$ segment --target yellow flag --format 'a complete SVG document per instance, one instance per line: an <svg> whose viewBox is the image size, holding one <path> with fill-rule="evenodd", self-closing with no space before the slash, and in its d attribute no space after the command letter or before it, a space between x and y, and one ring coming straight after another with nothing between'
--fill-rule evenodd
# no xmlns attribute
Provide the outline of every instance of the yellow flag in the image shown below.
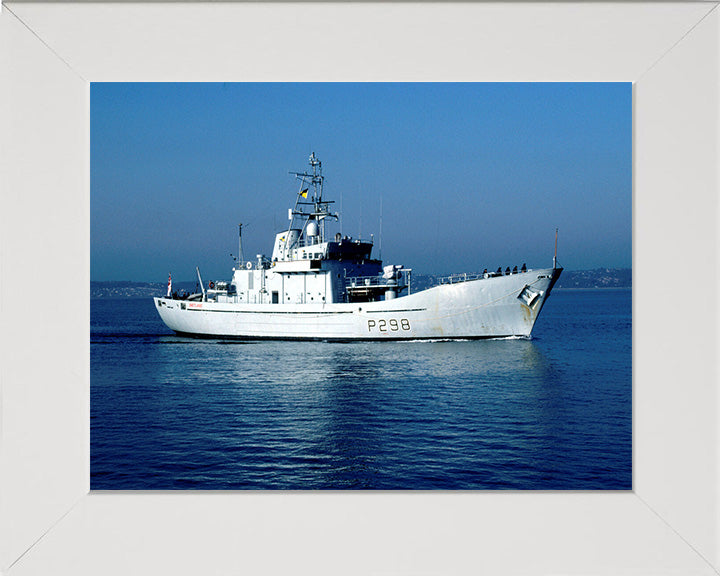
<svg viewBox="0 0 720 576"><path fill-rule="evenodd" d="M307 198L308 190L307 188L298 193L304 198Z"/></svg>

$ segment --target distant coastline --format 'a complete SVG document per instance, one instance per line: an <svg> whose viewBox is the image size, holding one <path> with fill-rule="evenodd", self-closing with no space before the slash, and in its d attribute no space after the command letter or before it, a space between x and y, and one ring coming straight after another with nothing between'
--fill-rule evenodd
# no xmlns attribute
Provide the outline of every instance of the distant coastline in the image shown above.
<svg viewBox="0 0 720 576"><path fill-rule="evenodd" d="M585 270L579 271L565 270L556 284L555 289L584 288L632 288L632 269L617 269L601 268L599 269Z"/></svg>
<svg viewBox="0 0 720 576"><path fill-rule="evenodd" d="M632 288L632 269L618 269L600 268L589 270L565 270L554 289L603 289ZM164 295L167 289L167 282L104 281L90 281L91 298L147 298ZM441 275L412 274L412 291L422 290L437 284ZM173 281L173 290L193 292L197 289L197 283L193 281Z"/></svg>

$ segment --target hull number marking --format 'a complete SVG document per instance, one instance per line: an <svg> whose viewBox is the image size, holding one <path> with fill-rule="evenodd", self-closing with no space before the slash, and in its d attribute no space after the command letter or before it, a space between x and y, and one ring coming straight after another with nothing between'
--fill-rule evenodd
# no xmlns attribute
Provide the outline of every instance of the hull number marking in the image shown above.
<svg viewBox="0 0 720 576"><path fill-rule="evenodd" d="M408 331L411 329L409 320L405 318L399 319L394 318L389 320L381 319L377 320L371 319L367 321L368 325L368 332L376 331L383 332L405 330L403 331Z"/></svg>

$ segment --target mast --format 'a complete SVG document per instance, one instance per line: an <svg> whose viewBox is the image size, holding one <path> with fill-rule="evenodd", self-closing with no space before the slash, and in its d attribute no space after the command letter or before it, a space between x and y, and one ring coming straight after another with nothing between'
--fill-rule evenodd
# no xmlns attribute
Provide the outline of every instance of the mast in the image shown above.
<svg viewBox="0 0 720 576"><path fill-rule="evenodd" d="M380 200L380 227L379 250L379 259L382 260L382 247L383 219L383 202L382 195L381 193Z"/></svg>
<svg viewBox="0 0 720 576"><path fill-rule="evenodd" d="M558 232L558 228L556 228L555 240L555 244L553 262L553 269L557 268L557 248Z"/></svg>
<svg viewBox="0 0 720 576"><path fill-rule="evenodd" d="M199 271L199 267L196 266L196 270L198 279L202 293L203 297L203 301L207 301L207 298L205 290L201 276Z"/></svg>
<svg viewBox="0 0 720 576"><path fill-rule="evenodd" d="M238 223L239 233L239 243L238 258L239 264L238 268L240 269L242 268L244 264L242 246L242 223Z"/></svg>
<svg viewBox="0 0 720 576"><path fill-rule="evenodd" d="M324 179L321 162L313 151L309 158L309 163L312 169L312 173L305 172L301 173L291 172L300 182L300 190L297 196L295 206L289 213L290 222L288 232L292 229L296 216L300 218L302 232L304 233L308 223L313 219L318 223L320 243L325 242L325 220L330 217L339 220L338 214L329 212L329 205L335 201L323 201L323 193ZM313 191L308 199L311 186ZM306 212L304 207L308 207L310 211Z"/></svg>

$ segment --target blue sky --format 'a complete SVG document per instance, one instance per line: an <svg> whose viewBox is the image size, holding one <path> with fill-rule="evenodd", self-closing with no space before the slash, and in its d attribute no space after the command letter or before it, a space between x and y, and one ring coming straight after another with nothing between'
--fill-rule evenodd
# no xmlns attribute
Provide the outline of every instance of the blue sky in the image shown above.
<svg viewBox="0 0 720 576"><path fill-rule="evenodd" d="M567 269L631 267L631 206L632 100L630 83L358 83L225 83L201 84L93 83L91 87L91 279L99 280L165 281L170 271L177 280L192 280L197 265L205 278L228 279L237 249L237 223L242 222L245 259L271 252L274 233L287 226L287 210L294 202L298 186L289 171L305 171L312 150L323 162L325 197L342 209L341 224L328 231L374 239L378 256L382 205L382 259L387 263L403 264L418 273L474 272L525 263L534 268L551 265L555 228L559 228L558 262Z"/></svg>

